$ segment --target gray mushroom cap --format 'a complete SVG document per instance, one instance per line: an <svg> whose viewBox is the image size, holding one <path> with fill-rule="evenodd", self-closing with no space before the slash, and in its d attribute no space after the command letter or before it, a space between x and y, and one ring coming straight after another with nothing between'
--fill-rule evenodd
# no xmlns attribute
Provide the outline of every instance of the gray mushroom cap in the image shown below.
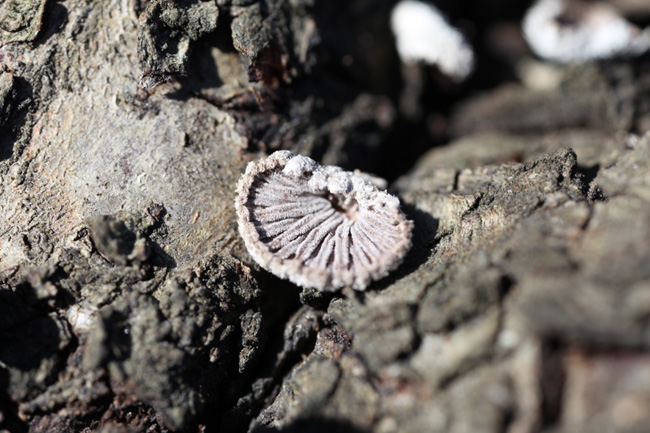
<svg viewBox="0 0 650 433"><path fill-rule="evenodd" d="M281 278L288 279L298 285L325 291L332 291L347 286L363 291L371 281L382 278L398 266L411 246L412 222L407 219L400 209L399 200L360 176L333 166L321 166L310 158L292 154L287 151L278 151L268 157L248 164L246 171L238 183L236 205L240 233L252 258L263 267Z"/></svg>

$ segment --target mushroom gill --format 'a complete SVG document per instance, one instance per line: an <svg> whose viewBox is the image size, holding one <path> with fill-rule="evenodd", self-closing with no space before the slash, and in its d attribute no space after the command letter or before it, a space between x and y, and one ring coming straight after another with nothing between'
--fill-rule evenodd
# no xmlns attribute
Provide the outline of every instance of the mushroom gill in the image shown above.
<svg viewBox="0 0 650 433"><path fill-rule="evenodd" d="M249 164L239 183L236 204L240 232L251 255L262 267L301 286L330 291L348 286L361 291L372 281L383 277L398 266L411 245L412 224L400 210L398 199L361 177L333 166L321 166L311 159L284 151L278 151L266 158Z"/></svg>

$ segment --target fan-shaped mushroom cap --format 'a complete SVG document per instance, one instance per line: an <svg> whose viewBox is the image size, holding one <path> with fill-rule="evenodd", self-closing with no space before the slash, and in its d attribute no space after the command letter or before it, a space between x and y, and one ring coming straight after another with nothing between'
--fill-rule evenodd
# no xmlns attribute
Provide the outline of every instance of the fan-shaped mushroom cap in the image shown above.
<svg viewBox="0 0 650 433"><path fill-rule="evenodd" d="M626 20L610 5L603 2L586 2L579 0L538 0L526 13L522 25L525 38L534 52L545 59L568 63L578 63L620 56L638 55L650 49L650 31L640 29Z"/></svg>
<svg viewBox="0 0 650 433"><path fill-rule="evenodd" d="M286 151L278 151L266 158L250 163L238 184L238 194L236 205L240 233L252 257L263 267L278 276L289 280L300 286L329 291L348 286L361 291L372 281L383 277L398 266L411 245L412 224L400 210L398 199L361 177L333 166L321 166L310 158L296 155Z"/></svg>

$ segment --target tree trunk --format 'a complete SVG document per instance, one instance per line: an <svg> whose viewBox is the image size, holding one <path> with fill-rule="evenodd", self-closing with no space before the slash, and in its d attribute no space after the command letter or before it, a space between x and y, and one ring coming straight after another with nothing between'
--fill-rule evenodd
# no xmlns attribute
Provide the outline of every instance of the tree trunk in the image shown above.
<svg viewBox="0 0 650 433"><path fill-rule="evenodd" d="M650 425L650 164L648 58L566 67L535 61L518 35L507 43L527 6L510 0L467 0L450 6L450 20L473 27L478 69L466 83L457 84L425 65L400 66L388 24L393 1L356 0L349 2L274 0L5 0L0 11L0 432L226 431L475 432L642 432ZM299 288L264 271L252 261L238 233L234 204L236 183L248 162L278 149L288 149L326 163L386 176L415 227L413 246L399 270L360 293L347 289L333 295ZM551 78L545 89L531 89L524 63ZM650 20L650 12L618 2L622 11L634 10L639 21Z"/></svg>

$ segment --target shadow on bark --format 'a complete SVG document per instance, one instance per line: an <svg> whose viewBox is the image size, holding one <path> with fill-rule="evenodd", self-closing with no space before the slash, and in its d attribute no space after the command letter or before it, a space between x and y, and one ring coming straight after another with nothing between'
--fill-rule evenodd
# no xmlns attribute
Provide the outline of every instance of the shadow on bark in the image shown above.
<svg viewBox="0 0 650 433"><path fill-rule="evenodd" d="M41 28L33 43L35 48L37 48L49 40L49 38L63 30L68 20L69 13L67 8L59 2L48 1L45 6Z"/></svg>
<svg viewBox="0 0 650 433"><path fill-rule="evenodd" d="M48 316L33 319L26 323L22 324L0 333L0 363L7 368L10 368L22 371L28 371L39 368L40 364L44 359L56 356L59 351L60 337L59 329L55 321Z"/></svg>
<svg viewBox="0 0 650 433"><path fill-rule="evenodd" d="M61 328L62 324L57 322L54 316L46 313L47 307L40 308L35 290L29 284L22 284L14 290L0 287L0 414L0 431L23 432L28 431L26 423L18 418L15 400L23 400L34 397L56 378L62 366L61 361L67 356L70 339L64 340L67 330Z"/></svg>
<svg viewBox="0 0 650 433"><path fill-rule="evenodd" d="M362 433L366 431L358 428L347 422L340 420L313 418L298 419L284 428L277 429L279 428L261 426L254 429L251 433L277 433L281 432L286 433L302 433L306 432L313 433L329 433L333 432L342 433Z"/></svg>
<svg viewBox="0 0 650 433"><path fill-rule="evenodd" d="M0 95L0 128L3 132L0 135L0 162L10 159L14 155L15 145L19 139L28 114L28 108L33 99L33 89L30 83L25 79L21 77L13 77L13 81L4 95Z"/></svg>
<svg viewBox="0 0 650 433"><path fill-rule="evenodd" d="M224 10L219 16L219 23L216 30L197 41L189 55L186 75L178 77L180 88L173 92L166 95L170 99L185 101L192 97L198 96L207 99L215 105L220 105L219 102L205 97L204 90L209 89L217 89L224 85L222 77L223 73L218 68L214 61L214 57L210 52L214 46L224 53L235 53L230 27L232 19Z"/></svg>

